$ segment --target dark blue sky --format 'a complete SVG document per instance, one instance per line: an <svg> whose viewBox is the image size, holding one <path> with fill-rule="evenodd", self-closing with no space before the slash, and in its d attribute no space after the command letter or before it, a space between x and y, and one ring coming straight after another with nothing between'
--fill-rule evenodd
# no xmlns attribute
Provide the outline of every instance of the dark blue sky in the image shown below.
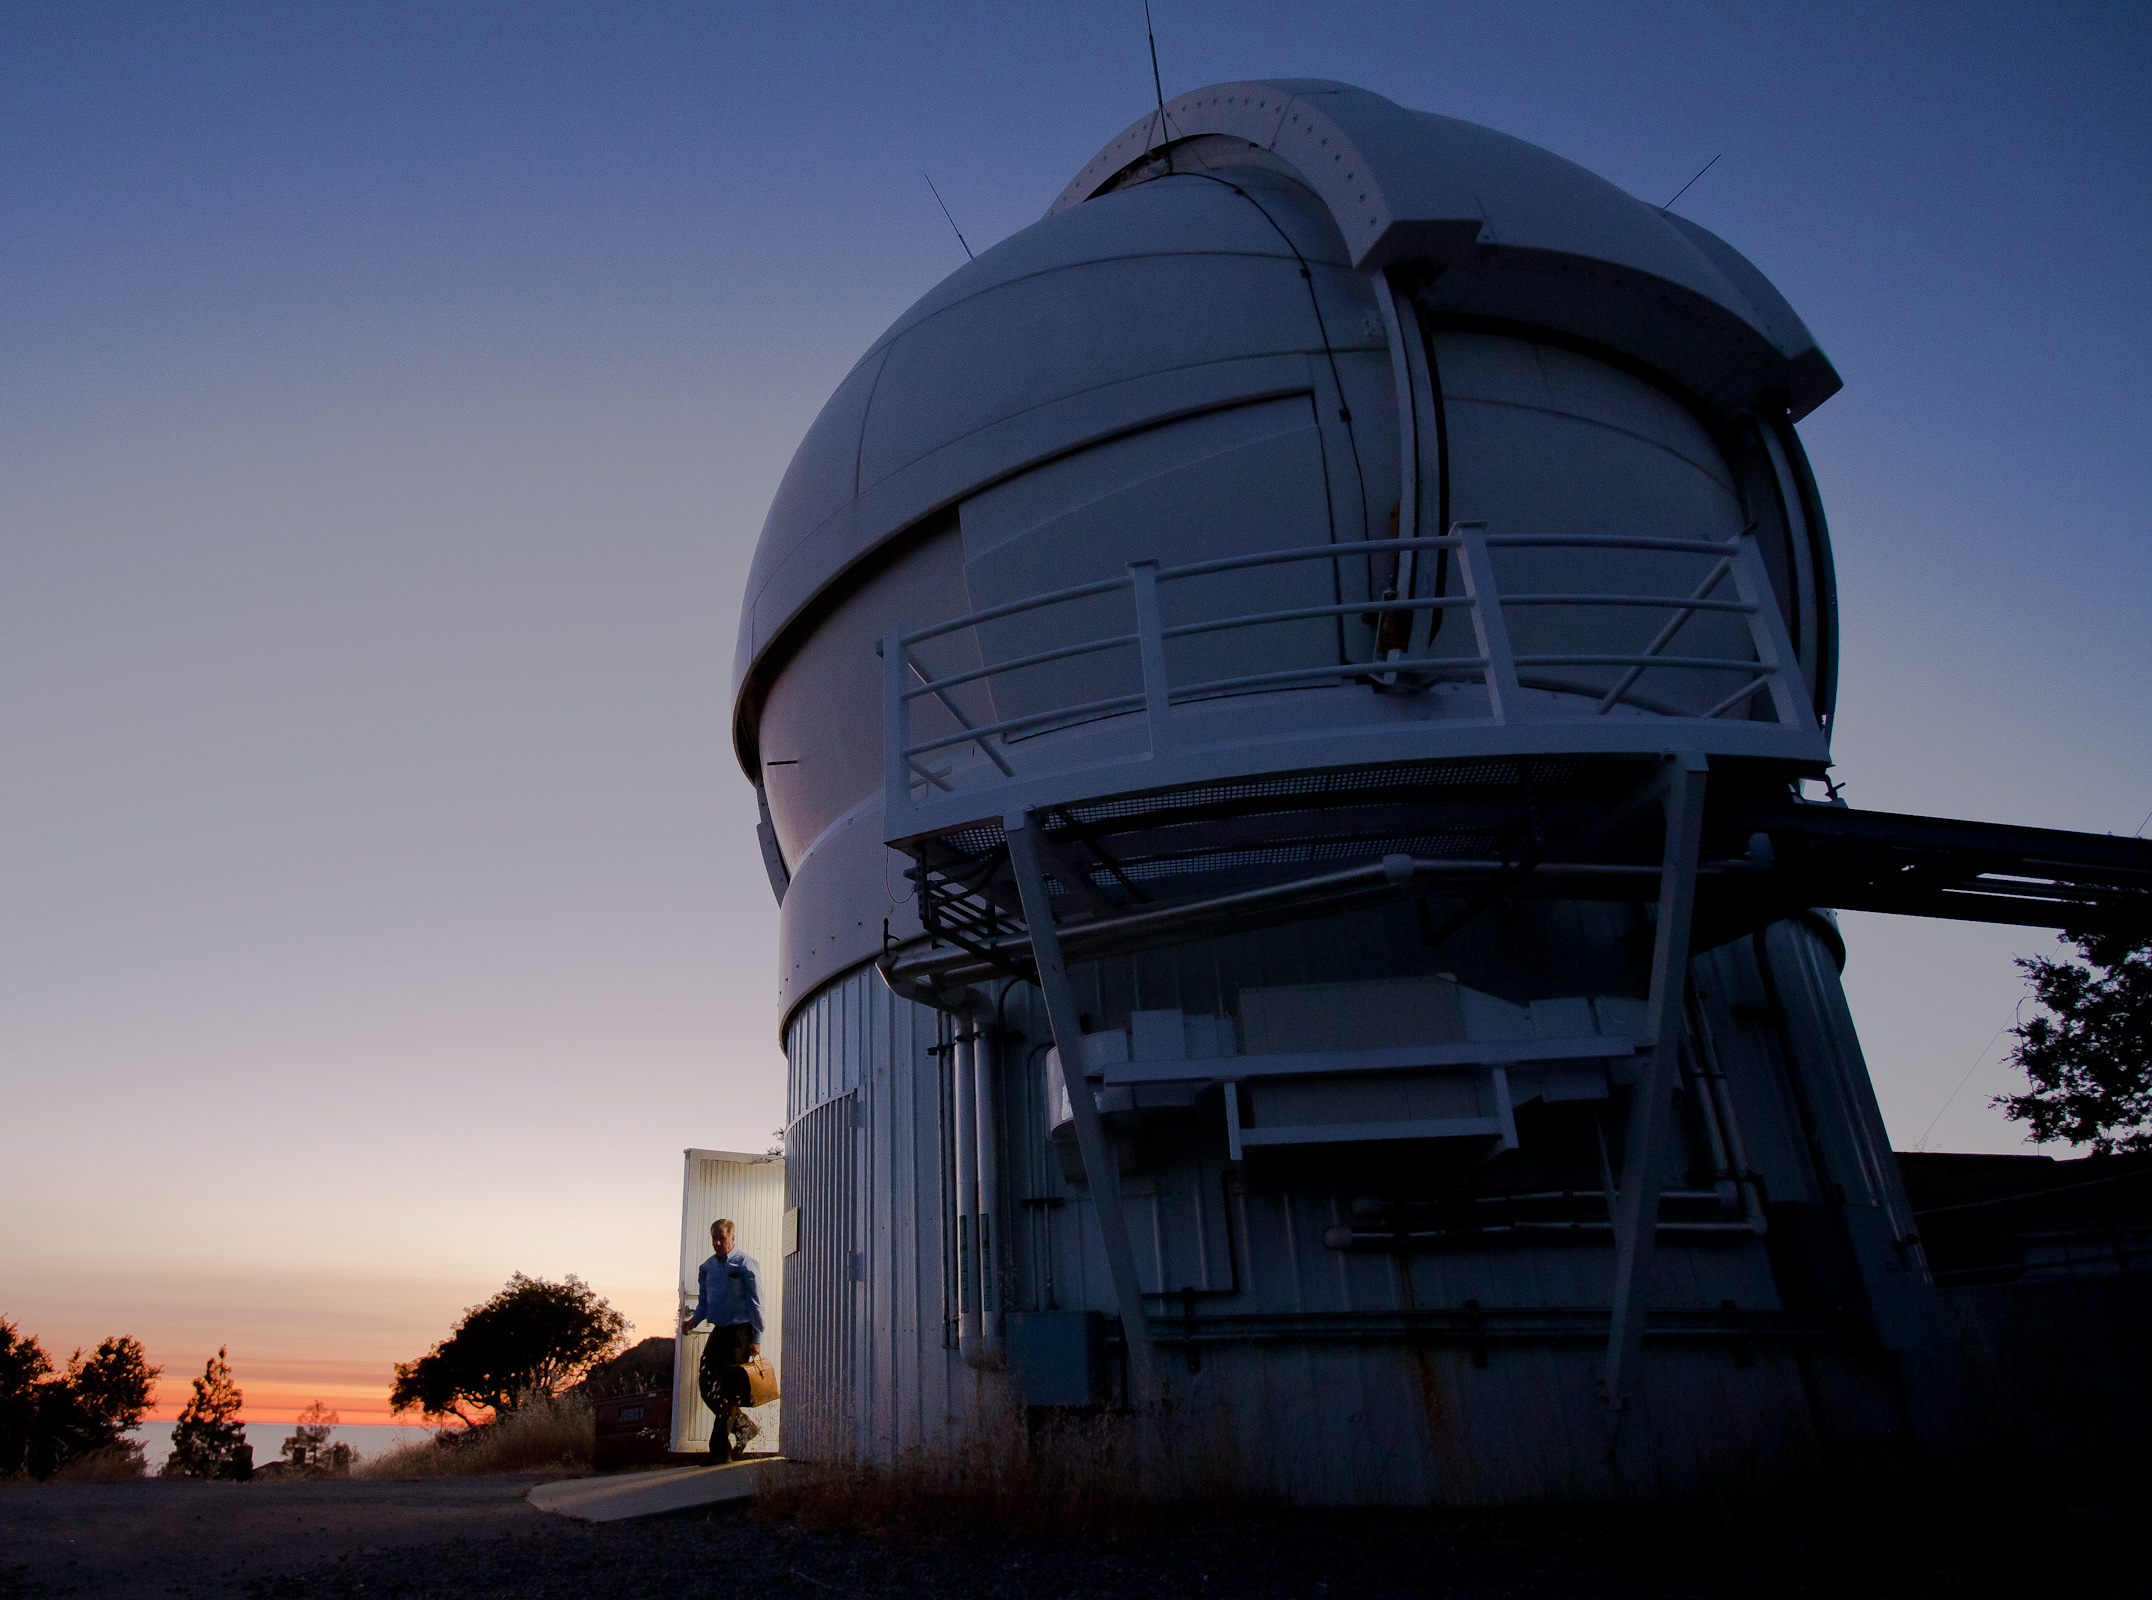
<svg viewBox="0 0 2152 1600"><path fill-rule="evenodd" d="M744 565L778 474L824 397L877 332L963 258L921 175L930 172L977 249L1027 224L1152 95L1138 0L1079 7L16 3L0 14L0 717L10 772L0 858L0 1069L18 1113L0 1130L0 1273L62 1344L102 1333L99 1285L124 1272L176 1342L253 1339L216 1318L244 1303L265 1349L318 1342L283 1285L329 1261L342 1303L377 1307L378 1340L291 1384L357 1383L514 1269L585 1272L653 1328L663 1321L679 1146L761 1147L781 1113L769 901L725 743L727 668ZM2152 312L2152 9L2132 5L1155 5L1166 93L1257 75L1336 77L1541 143L1657 203L1719 156L1677 207L1743 249L1789 295L1847 381L1804 429L1837 540L1846 644L1837 752L1854 803L2129 833L2152 806L2143 663L2152 652ZM1849 988L1895 1138L1947 1148L2016 1148L1985 1099L2010 1085L1993 1035L2021 992L2008 960L2042 935L1851 918ZM261 1202L294 1168L336 1175L296 1201ZM87 1107L118 1174L78 1158Z"/></svg>

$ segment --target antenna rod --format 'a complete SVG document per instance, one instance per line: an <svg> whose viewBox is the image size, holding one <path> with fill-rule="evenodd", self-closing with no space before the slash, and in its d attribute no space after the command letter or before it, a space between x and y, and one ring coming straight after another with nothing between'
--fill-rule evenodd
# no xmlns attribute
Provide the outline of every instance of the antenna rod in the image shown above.
<svg viewBox="0 0 2152 1600"><path fill-rule="evenodd" d="M1154 81L1154 93L1156 97L1158 125L1157 144L1164 144L1166 121L1163 105L1162 84L1159 71L1154 31L1149 0L1144 0L1147 36Z"/></svg>
<svg viewBox="0 0 2152 1600"><path fill-rule="evenodd" d="M954 221L953 217L929 175L924 175L935 198L943 211L966 254L968 259L975 259L974 253Z"/></svg>
<svg viewBox="0 0 2152 1600"><path fill-rule="evenodd" d="M1716 153L1711 159L1660 208L1664 212L1670 209L1673 203L1697 181L1721 158Z"/></svg>

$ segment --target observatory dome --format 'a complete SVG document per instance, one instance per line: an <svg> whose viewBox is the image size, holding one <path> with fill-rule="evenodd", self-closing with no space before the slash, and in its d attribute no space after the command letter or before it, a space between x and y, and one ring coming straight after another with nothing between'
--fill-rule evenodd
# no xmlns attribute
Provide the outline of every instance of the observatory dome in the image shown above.
<svg viewBox="0 0 2152 1600"><path fill-rule="evenodd" d="M883 543L982 486L1116 432L1265 393L1277 358L1358 357L1374 381L1386 382L1385 342L1367 271L1416 250L1439 269L1430 312L1461 322L1523 328L1638 371L1706 415L1777 410L1796 422L1841 385L1799 317L1756 268L1719 238L1546 150L1474 123L1400 107L1370 92L1331 81L1215 85L1168 105L1167 128L1228 127L1158 143L1155 117L1141 119L1090 162L1042 219L958 269L895 321L840 383L795 454L769 510L746 589L733 676L746 714L773 646L824 589ZM754 772L752 717L735 725L744 763ZM1349 243L1331 201L1361 225Z"/></svg>
<svg viewBox="0 0 2152 1600"><path fill-rule="evenodd" d="M1794 425L1839 382L1784 299L1730 246L1542 149L1334 83L1219 84L1169 102L1107 143L1039 221L955 272L897 321L843 380L784 475L755 556L738 639L734 728L780 913L780 1031L787 1057L784 1453L791 1459L956 1460L1025 1409L1217 1418L1216 1460L1277 1502L1538 1502L1629 1492L1625 1480L1688 1495L1801 1455L1801 1418L1864 1400L1901 1345L1848 1354L1843 1258L1903 1278L1911 1228L1839 985L1832 932L1782 891L1760 815L1789 816L1793 783L1827 771L1835 627L1829 542ZM1624 1447L1651 1472L1617 1477L1605 1417L1648 1395ZM1179 1457L1129 1434L1132 1462ZM1763 1351L1763 1326L1812 1346Z"/></svg>
<svg viewBox="0 0 2152 1600"><path fill-rule="evenodd" d="M885 635L1129 571L1132 561L1186 562L1443 532L1455 525L1725 541L1751 531L1783 623L1810 735L1832 699L1833 615L1827 542L1793 423L1839 384L1801 322L1757 270L1716 237L1531 144L1337 83L1221 84L1175 101L1101 150L1042 219L957 270L895 322L847 375L803 440L774 498L749 575L735 659L734 744L764 798L764 853L785 909L787 995L871 954L881 912L862 916L849 889L788 898L809 857L907 917L880 885L885 745L879 642ZM1683 647L1722 668L1620 686L1618 669L1585 665L1517 680L1541 709L1626 695L1617 715L1711 716L1734 737L1758 711L1735 701L1750 645L1730 614L1692 617ZM1047 673L1006 664L1068 643L1069 617L992 623L951 651L1004 676L939 700L958 720L999 722L1126 691L1127 672L1095 658ZM1187 584L1178 601L1260 612L1379 596L1401 585L1440 598L1451 581L1450 553L1427 551L1418 570L1271 568ZM1175 645L1176 663L1201 680L1368 657L1397 622L1372 612ZM1619 593L1697 582L1675 556L1509 551L1495 561L1506 585ZM1346 717L1390 724L1487 713L1489 704L1453 682L1413 704L1297 684L1259 697L1268 723L1317 728ZM1515 648L1548 660L1639 648L1635 613L1590 618L1516 609ZM1473 623L1433 609L1404 621L1408 654L1468 658ZM1033 728L1031 764L1095 765L1113 737ZM1215 741L1246 741L1233 712L1192 707ZM952 753L954 783L989 754L983 745Z"/></svg>

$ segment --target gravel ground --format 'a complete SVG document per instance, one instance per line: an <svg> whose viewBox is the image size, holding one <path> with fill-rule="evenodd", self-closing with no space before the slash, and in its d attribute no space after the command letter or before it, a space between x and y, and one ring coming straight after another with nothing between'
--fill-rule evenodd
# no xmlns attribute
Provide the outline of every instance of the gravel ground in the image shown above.
<svg viewBox="0 0 2152 1600"><path fill-rule="evenodd" d="M520 1501L531 1478L391 1484L75 1486L77 1549L96 1523L109 1535L133 1518L132 1557L93 1554L56 1566L53 1540L70 1524L66 1508L45 1500L38 1539L17 1545L18 1511L42 1490L0 1489L0 1596L231 1596L238 1600L616 1597L676 1597L712 1587L761 1600L936 1596L1055 1600L1131 1595L1369 1600L1406 1596L1483 1600L1779 1600L1783 1597L2139 1596L2147 1592L2135 1494L2117 1493L2111 1504L2042 1513L1773 1526L1668 1514L1565 1510L1487 1514L1272 1513L1255 1519L1186 1521L1113 1536L879 1535L796 1527L732 1509L605 1525L582 1525L534 1512ZM136 1505L89 1503L118 1489Z"/></svg>
<svg viewBox="0 0 2152 1600"><path fill-rule="evenodd" d="M338 1557L409 1544L438 1546L531 1534L558 1521L534 1509L523 1498L537 1476L485 1478L237 1484L152 1479L98 1484L0 1484L0 1597L17 1597L220 1596L240 1594L249 1580L320 1566Z"/></svg>

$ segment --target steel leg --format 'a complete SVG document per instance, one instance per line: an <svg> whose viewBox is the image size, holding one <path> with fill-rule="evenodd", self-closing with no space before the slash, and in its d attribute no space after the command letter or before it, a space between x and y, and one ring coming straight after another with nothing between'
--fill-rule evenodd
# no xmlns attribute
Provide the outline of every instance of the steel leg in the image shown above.
<svg viewBox="0 0 2152 1600"><path fill-rule="evenodd" d="M1624 1159L1613 1217L1617 1253L1609 1344L1601 1385L1608 1406L1619 1411L1633 1391L1648 1307L1659 1195L1652 1169L1662 1142L1678 1067L1707 765L1701 754L1675 756L1664 788L1665 840L1647 1019L1652 1042L1634 1091L1624 1145Z"/></svg>
<svg viewBox="0 0 2152 1600"><path fill-rule="evenodd" d="M1030 812L1008 813L1003 824L1035 961L1075 1125L1078 1144L1101 1232L1130 1357L1133 1382L1145 1407L1159 1398L1155 1355L1121 1202L1119 1171L1083 1070L1083 1037L1075 999L1064 964L1041 865L1037 825Z"/></svg>

